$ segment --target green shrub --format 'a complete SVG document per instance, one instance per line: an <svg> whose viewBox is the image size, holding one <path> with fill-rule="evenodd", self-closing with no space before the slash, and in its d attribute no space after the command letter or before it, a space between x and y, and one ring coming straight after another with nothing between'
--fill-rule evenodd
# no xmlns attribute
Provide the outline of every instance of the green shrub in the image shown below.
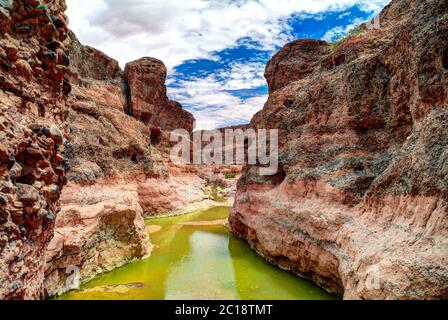
<svg viewBox="0 0 448 320"><path fill-rule="evenodd" d="M366 31L364 27L361 26L361 27L356 28L351 30L346 34L338 38L330 43L330 46L333 51L335 50L343 43L347 40L357 36L359 36L361 35Z"/></svg>
<svg viewBox="0 0 448 320"><path fill-rule="evenodd" d="M236 174L234 173L225 173L225 179L234 179L236 178Z"/></svg>

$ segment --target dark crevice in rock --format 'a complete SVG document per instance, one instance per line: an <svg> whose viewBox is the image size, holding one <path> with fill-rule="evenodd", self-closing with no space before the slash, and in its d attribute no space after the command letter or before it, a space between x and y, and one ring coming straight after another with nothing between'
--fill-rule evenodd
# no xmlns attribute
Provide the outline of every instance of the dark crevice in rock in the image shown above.
<svg viewBox="0 0 448 320"><path fill-rule="evenodd" d="M448 69L448 46L447 46L444 51L443 58L442 56L443 62L443 66L447 71Z"/></svg>
<svg viewBox="0 0 448 320"><path fill-rule="evenodd" d="M132 116L133 113L131 96L129 84L127 79L125 75L123 75L122 78L122 83L123 91L125 98L125 103L124 110L127 115Z"/></svg>
<svg viewBox="0 0 448 320"><path fill-rule="evenodd" d="M281 184L285 179L286 178L286 174L284 170L282 165L279 165L279 167L277 173L274 175L268 176L268 178L271 182L273 186L277 186Z"/></svg>

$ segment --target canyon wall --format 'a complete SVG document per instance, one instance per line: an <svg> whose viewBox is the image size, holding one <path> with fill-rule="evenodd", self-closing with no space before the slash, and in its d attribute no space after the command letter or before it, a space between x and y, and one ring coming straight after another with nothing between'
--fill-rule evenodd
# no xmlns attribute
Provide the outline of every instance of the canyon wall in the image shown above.
<svg viewBox="0 0 448 320"><path fill-rule="evenodd" d="M340 43L330 45L322 41L303 39L288 44L271 59L267 66L265 75L269 85L269 98L263 109L251 121L250 127L279 129L279 155L280 169L275 176L259 176L259 166L245 166L229 221L232 232L248 241L251 247L273 264L312 280L324 288L347 299L448 299L448 10L448 2L443 0L419 1L393 1L380 14L381 28L369 30L363 26Z"/></svg>
<svg viewBox="0 0 448 320"><path fill-rule="evenodd" d="M172 164L168 158L172 144L169 139L171 130L180 128L192 131L194 126L194 118L177 103L168 99L165 84L167 69L161 61L151 58L144 58L127 64L123 73L116 61L98 50L81 44L70 30L65 44L71 62L68 77L72 85L72 92L67 100L69 139L65 145L64 155L70 164L70 169L67 175L68 183L61 196L61 209L56 219L54 235L46 254L45 287L48 296L58 295L70 289L66 282L73 278L74 270L80 281L84 282L103 272L109 271L133 260L147 256L152 249L144 225L143 217L186 212L216 204L215 197L232 191L213 169Z"/></svg>
<svg viewBox="0 0 448 320"><path fill-rule="evenodd" d="M0 1L0 128L0 299L38 299L59 294L69 289L66 282L76 276L82 283L99 274L149 254L151 246L144 224L144 216L178 213L217 204L216 200L231 190L223 180L220 169L173 165L169 160L171 144L168 131L179 128L194 130L194 118L176 102L169 100L166 94L166 68L161 61L151 58L144 58L128 64L123 72L118 62L92 47L82 45L67 27L66 6L64 1L45 1L33 0L13 1Z"/></svg>
<svg viewBox="0 0 448 320"><path fill-rule="evenodd" d="M152 167L150 144L150 129L144 124L126 114L126 84L118 62L97 50L81 44L71 30L65 44L71 62L69 76L73 91L67 99L69 139L65 145L64 155L69 163L70 169L67 175L68 183L61 196L61 210L56 218L54 235L46 253L45 284L46 294L51 297L73 288L71 281L76 277L82 282L86 281L101 273L111 270L137 258L141 258L150 253L151 246L144 224L142 208L139 203L136 186L120 183L119 179L134 170L147 171Z"/></svg>
<svg viewBox="0 0 448 320"><path fill-rule="evenodd" d="M65 100L70 91L70 86L65 78L69 61L63 44L67 31L64 1L15 1L5 0L0 2L0 178L0 299L38 299L44 296L43 282L45 263L45 251L52 236L56 215L60 207L58 202L62 187L66 182L67 163L62 155L64 142L67 135L66 127L67 111Z"/></svg>

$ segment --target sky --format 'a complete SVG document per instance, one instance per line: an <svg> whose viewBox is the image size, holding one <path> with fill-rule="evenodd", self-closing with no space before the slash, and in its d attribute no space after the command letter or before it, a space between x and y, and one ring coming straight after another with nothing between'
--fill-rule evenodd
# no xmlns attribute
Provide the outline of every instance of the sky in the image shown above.
<svg viewBox="0 0 448 320"><path fill-rule="evenodd" d="M198 0L66 0L68 6L69 26L83 44L93 46L119 61L122 68L128 62L147 56L163 60L168 69L167 87L169 97L178 101L196 117L196 130L217 128L232 125L248 123L254 114L262 108L267 99L267 85L263 75L266 64L273 55L287 43L299 38L312 38L332 41L342 36L351 29L378 14L390 0Z"/></svg>

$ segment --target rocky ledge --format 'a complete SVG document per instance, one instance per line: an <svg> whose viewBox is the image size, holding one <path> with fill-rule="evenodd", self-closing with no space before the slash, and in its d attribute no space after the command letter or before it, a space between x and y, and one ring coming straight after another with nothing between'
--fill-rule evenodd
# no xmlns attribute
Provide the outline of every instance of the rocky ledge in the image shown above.
<svg viewBox="0 0 448 320"><path fill-rule="evenodd" d="M402 1L394 0L380 15L381 26L380 30L369 30L364 26L340 43L332 45L311 39L298 40L285 46L267 65L266 72L270 95L264 109L252 119L251 128L278 128L280 132L280 169L277 175L268 177L258 176L258 166L246 166L240 179L234 207L230 219L230 226L235 234L247 240L254 249L272 263L310 279L330 291L349 299L448 299L448 291L448 21L448 3L444 0L422 1Z"/></svg>
<svg viewBox="0 0 448 320"><path fill-rule="evenodd" d="M107 184L102 185L88 186L81 189L69 184L64 190L62 198L62 208L56 220L55 232L46 253L45 288L48 296L54 296L75 288L72 284L71 277L75 276L82 282L90 280L95 276L121 266L137 258L142 258L152 250L148 235L145 230L142 208L139 203L135 186Z"/></svg>

